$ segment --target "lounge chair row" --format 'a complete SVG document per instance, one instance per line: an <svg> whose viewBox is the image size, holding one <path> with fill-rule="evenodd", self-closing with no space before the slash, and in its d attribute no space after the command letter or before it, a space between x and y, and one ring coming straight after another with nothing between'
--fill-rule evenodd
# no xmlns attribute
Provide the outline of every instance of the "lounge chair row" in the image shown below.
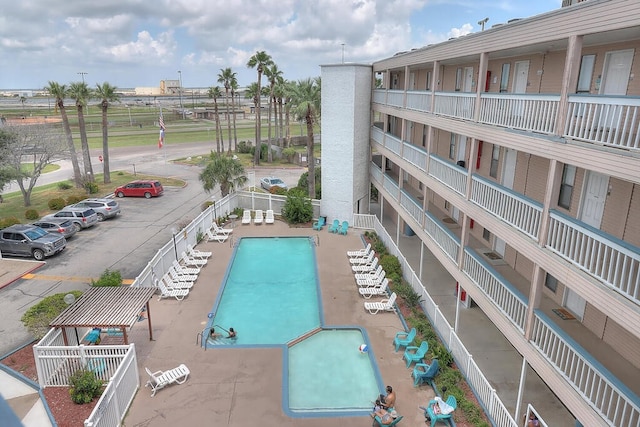
<svg viewBox="0 0 640 427"><path fill-rule="evenodd" d="M224 228L219 226L216 222L213 222L210 229L206 230L207 240L210 242L215 241L220 243L225 242L228 238L231 233L232 235L233 229Z"/></svg>
<svg viewBox="0 0 640 427"><path fill-rule="evenodd" d="M253 221L256 224L262 224L263 222L266 224L273 224L275 221L274 211L270 209L263 212L263 210L257 209L254 216ZM241 223L244 225L251 224L252 220L251 214L251 210L245 209L243 212Z"/></svg>
<svg viewBox="0 0 640 427"><path fill-rule="evenodd" d="M388 287L389 283L384 270L378 263L378 259L369 243L365 249L353 251L348 251L347 254L358 288L359 294L366 299L370 299L374 296L387 296L389 289ZM379 301L371 302L368 301L364 303L364 308L372 314L376 314L380 311L391 311L395 312L395 306L396 294L392 293L390 298Z"/></svg>
<svg viewBox="0 0 640 427"><path fill-rule="evenodd" d="M212 252L199 251L188 245L188 253L183 251L180 257L180 261L174 260L171 267L168 270L160 279L154 278L154 285L159 289L160 293L159 300L165 298L174 298L180 301L188 295L189 291L194 285L200 271L202 267L207 264L208 258L212 256Z"/></svg>

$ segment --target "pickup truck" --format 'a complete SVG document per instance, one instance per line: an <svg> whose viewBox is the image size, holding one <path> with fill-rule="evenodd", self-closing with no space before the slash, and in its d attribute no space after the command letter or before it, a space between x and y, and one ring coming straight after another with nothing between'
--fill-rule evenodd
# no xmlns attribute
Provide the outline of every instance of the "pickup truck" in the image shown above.
<svg viewBox="0 0 640 427"><path fill-rule="evenodd" d="M65 249L66 245L66 239L62 236L49 233L39 227L31 225L16 224L0 230L0 254L32 257L38 260L42 260L46 257L54 255Z"/></svg>

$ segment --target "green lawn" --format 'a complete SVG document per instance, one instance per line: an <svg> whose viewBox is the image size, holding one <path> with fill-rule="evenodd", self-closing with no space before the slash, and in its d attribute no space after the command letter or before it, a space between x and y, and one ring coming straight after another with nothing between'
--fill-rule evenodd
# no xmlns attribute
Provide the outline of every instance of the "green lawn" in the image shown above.
<svg viewBox="0 0 640 427"><path fill-rule="evenodd" d="M59 169L60 167L59 165L55 164L49 164L44 167L44 168L42 172L43 174L47 173L52 172ZM32 173L34 168L33 163L22 163L21 166L21 170L24 172L28 173Z"/></svg>

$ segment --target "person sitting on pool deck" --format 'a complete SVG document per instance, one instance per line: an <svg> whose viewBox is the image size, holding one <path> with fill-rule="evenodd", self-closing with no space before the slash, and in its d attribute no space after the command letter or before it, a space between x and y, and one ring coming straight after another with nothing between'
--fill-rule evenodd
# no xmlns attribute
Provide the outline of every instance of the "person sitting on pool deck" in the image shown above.
<svg viewBox="0 0 640 427"><path fill-rule="evenodd" d="M389 412L383 408L379 408L375 412L371 414L371 417L374 418L378 416L382 425L388 425L392 423L397 416L394 412Z"/></svg>
<svg viewBox="0 0 640 427"><path fill-rule="evenodd" d="M386 392L387 392L386 396L381 394L376 401L376 408L388 409L395 406L396 396L391 386L387 385L386 388Z"/></svg>

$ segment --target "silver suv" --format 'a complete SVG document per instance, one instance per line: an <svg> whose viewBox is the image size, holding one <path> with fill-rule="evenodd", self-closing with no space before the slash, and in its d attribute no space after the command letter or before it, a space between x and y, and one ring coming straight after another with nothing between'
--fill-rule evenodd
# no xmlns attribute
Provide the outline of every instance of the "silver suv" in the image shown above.
<svg viewBox="0 0 640 427"><path fill-rule="evenodd" d="M90 208L83 208L67 207L54 214L48 215L42 219L59 218L65 218L71 220L79 231L90 227L94 225L98 222L98 217L95 211Z"/></svg>
<svg viewBox="0 0 640 427"><path fill-rule="evenodd" d="M101 198L88 198L77 203L66 207L69 208L92 208L97 213L98 221L102 221L106 219L112 218L120 214L120 207L117 201L111 199Z"/></svg>
<svg viewBox="0 0 640 427"><path fill-rule="evenodd" d="M46 257L51 256L63 250L66 246L66 239L60 235L49 233L39 227L31 225L17 224L0 230L0 252L5 255L31 256L37 260L42 260Z"/></svg>

